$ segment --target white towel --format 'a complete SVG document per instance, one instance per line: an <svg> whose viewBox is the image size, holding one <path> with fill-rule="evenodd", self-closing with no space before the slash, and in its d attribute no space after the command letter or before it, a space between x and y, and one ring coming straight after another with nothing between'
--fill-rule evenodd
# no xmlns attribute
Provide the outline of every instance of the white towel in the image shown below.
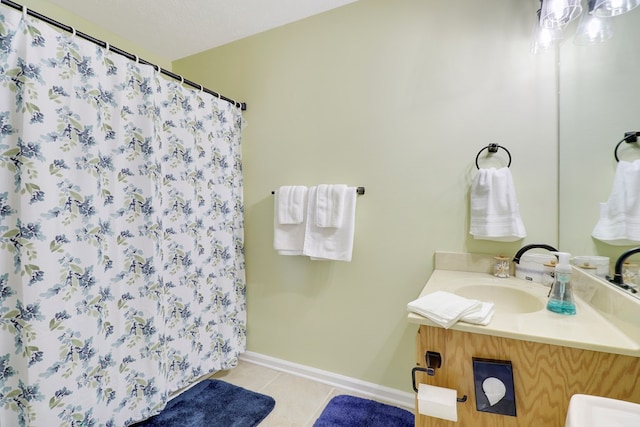
<svg viewBox="0 0 640 427"><path fill-rule="evenodd" d="M342 227L338 228L324 227L317 227L316 222L317 187L309 187L307 202L307 214L305 235L302 253L314 259L333 260L350 262L352 257L353 244L355 231L355 214L357 193L355 187L347 187L344 198Z"/></svg>
<svg viewBox="0 0 640 427"><path fill-rule="evenodd" d="M321 228L326 227L339 228L343 225L344 207L344 202L347 186L343 184L333 185L322 184L317 186L316 201L316 226Z"/></svg>
<svg viewBox="0 0 640 427"><path fill-rule="evenodd" d="M612 245L634 245L640 243L640 159L632 162L620 160L617 166L611 193L607 202L600 204L600 217L592 233L592 237Z"/></svg>
<svg viewBox="0 0 640 427"><path fill-rule="evenodd" d="M526 232L519 213L519 206L516 199L515 190L511 173L508 167L498 169L492 168L478 170L471 187L471 210L470 233L477 239L511 242L526 237Z"/></svg>
<svg viewBox="0 0 640 427"><path fill-rule="evenodd" d="M307 187L305 186L281 186L275 193L276 216L279 224L285 225L288 224L301 224L305 218Z"/></svg>
<svg viewBox="0 0 640 427"><path fill-rule="evenodd" d="M468 323L485 324L489 323L494 312L494 304L489 302L485 303L477 300L468 299L449 292L441 291L437 291L415 300L407 304L407 310L414 313L421 315L431 320L446 329L454 325L457 321L462 320Z"/></svg>
<svg viewBox="0 0 640 427"><path fill-rule="evenodd" d="M304 242L306 225L307 207L307 190L305 186L303 191L298 190L297 194L302 195L302 199L299 203L301 205L302 210L301 214L302 222L294 224L293 223L285 224L281 223L279 218L280 194L280 189L276 190L274 204L274 241L273 239L274 248L281 255L302 255L302 251ZM294 191L287 191L287 202L291 201L288 196L297 193ZM287 215L295 216L291 209Z"/></svg>
<svg viewBox="0 0 640 427"><path fill-rule="evenodd" d="M447 292L441 291L437 291L410 302L407 306L408 310L426 317L445 328L449 328L464 316L479 309L481 305L479 301L469 299Z"/></svg>
<svg viewBox="0 0 640 427"><path fill-rule="evenodd" d="M463 316L460 321L467 323L483 325L488 325L492 319L495 312L495 308L494 303L481 301L478 309Z"/></svg>

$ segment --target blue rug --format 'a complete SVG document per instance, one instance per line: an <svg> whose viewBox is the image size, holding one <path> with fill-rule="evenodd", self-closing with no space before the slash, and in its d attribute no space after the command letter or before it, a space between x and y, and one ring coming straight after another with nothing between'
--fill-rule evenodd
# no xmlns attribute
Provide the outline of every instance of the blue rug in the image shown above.
<svg viewBox="0 0 640 427"><path fill-rule="evenodd" d="M272 397L261 394L218 380L204 380L169 401L161 413L131 427L252 427L257 425L271 412L275 405L275 401Z"/></svg>
<svg viewBox="0 0 640 427"><path fill-rule="evenodd" d="M414 427L414 414L404 409L370 400L347 395L340 395L333 398L327 405L318 419L314 422L314 427Z"/></svg>

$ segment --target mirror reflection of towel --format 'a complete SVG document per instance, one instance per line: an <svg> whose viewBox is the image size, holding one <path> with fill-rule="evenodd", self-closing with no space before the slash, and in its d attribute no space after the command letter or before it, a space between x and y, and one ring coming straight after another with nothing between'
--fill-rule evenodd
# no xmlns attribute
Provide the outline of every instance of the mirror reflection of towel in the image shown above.
<svg viewBox="0 0 640 427"><path fill-rule="evenodd" d="M612 245L634 245L640 243L640 159L631 162L620 160L617 166L611 193L608 201L600 204L600 217L592 233L592 237Z"/></svg>
<svg viewBox="0 0 640 427"><path fill-rule="evenodd" d="M517 240L526 237L526 231L520 216L512 176L508 166L499 169L491 168L478 170L471 187L471 209L470 232L476 239L491 240L508 242Z"/></svg>

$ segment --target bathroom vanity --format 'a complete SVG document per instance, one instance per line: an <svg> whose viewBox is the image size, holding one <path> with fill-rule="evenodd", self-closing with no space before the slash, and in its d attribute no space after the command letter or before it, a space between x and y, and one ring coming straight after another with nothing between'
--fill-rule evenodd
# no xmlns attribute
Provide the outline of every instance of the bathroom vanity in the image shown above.
<svg viewBox="0 0 640 427"><path fill-rule="evenodd" d="M640 301L576 268L572 276L578 314L574 316L565 316L549 312L545 307L549 287L515 278L501 279L492 276L493 260L492 256L436 252L436 268L420 296L439 290L444 290L471 298L495 302L496 312L488 326L458 323L446 330L422 316L411 313L407 316L410 322L418 325L416 344L416 366L427 368L426 352L438 352L441 357L441 365L432 376L419 371L414 375L417 382L456 390L459 397L466 395L468 400L457 404L458 423L419 414L416 401L416 426L477 426L481 427L516 426L564 426L569 401L573 394L589 394L640 403L640 386L636 385L640 372ZM477 410L473 363L474 358L511 362L517 416L496 414Z"/></svg>

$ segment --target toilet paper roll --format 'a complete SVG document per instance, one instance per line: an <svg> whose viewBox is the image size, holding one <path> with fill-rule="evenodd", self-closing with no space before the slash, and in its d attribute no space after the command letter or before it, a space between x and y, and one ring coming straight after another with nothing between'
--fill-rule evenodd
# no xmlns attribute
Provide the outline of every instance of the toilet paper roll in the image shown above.
<svg viewBox="0 0 640 427"><path fill-rule="evenodd" d="M423 384L419 384L418 389L418 412L420 414L452 421L457 421L457 391L452 389L445 388Z"/></svg>

